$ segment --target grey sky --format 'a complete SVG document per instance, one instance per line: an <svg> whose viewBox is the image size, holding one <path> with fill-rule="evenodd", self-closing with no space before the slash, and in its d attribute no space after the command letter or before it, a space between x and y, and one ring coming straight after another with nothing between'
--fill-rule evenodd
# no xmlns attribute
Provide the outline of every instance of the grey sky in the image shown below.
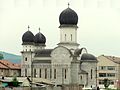
<svg viewBox="0 0 120 90"><path fill-rule="evenodd" d="M71 8L76 11L79 17L78 30L78 43L80 43L80 47L86 47L89 53L91 53L97 56L102 54L120 56L120 8L119 10L120 4L120 0L0 0L0 31L1 35L0 36L1 40L0 41L0 51L4 51L16 54L20 54L21 49L22 51L22 45L21 47L22 41L22 37L23 33L27 31L27 26L30 25L30 29L35 35L38 31L39 26L41 28L41 32L46 36L47 40L46 45L48 46L45 48L53 48L57 46L56 44L59 43L59 27L58 29L59 23L59 15L61 11L67 8L67 3L70 2L70 8Z"/></svg>

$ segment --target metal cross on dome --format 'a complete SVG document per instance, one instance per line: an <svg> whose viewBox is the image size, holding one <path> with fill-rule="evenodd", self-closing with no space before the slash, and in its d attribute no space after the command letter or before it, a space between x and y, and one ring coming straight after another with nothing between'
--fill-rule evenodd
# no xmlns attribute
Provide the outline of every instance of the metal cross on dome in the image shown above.
<svg viewBox="0 0 120 90"><path fill-rule="evenodd" d="M40 26L39 28L39 34L40 32Z"/></svg>
<svg viewBox="0 0 120 90"><path fill-rule="evenodd" d="M28 32L30 27L28 24Z"/></svg>
<svg viewBox="0 0 120 90"><path fill-rule="evenodd" d="M69 9L69 5L70 5L68 1L68 7Z"/></svg>

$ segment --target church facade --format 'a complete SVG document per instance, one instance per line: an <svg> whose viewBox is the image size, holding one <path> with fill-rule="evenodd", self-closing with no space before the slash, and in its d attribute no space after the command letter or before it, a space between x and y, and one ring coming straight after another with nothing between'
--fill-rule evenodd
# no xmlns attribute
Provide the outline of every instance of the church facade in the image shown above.
<svg viewBox="0 0 120 90"><path fill-rule="evenodd" d="M79 44L77 42L77 31L78 25L77 27L78 20L78 16L76 12L70 8L68 6L68 8L62 11L59 17L60 27L59 25L60 33L60 41L58 44L58 46L52 49L46 49L45 46L46 48L45 42L46 44L46 37L40 32L39 32L35 35L30 31L29 30L24 33L22 37L23 44L22 42L23 49L22 52L21 73L22 76L29 76L38 78L42 78L50 80L53 83L57 85L64 85L62 84L68 85L72 84L83 85L87 87L91 87L92 85L96 85L96 76L97 60L95 56L87 52L86 48L79 48Z"/></svg>

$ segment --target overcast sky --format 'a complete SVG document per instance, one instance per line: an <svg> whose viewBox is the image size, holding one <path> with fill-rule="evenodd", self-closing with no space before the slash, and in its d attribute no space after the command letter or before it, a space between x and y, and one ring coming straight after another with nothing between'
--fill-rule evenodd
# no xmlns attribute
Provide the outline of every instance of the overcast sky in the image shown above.
<svg viewBox="0 0 120 90"><path fill-rule="evenodd" d="M80 44L80 48L83 47L87 48L88 52L98 56L102 54L106 55L119 56L120 56L120 8L119 10L120 4L120 0L0 0L0 51L10 52L11 53L21 55L20 51L22 50L22 35L28 30L27 28L28 24L30 27L30 31L32 31L34 35L39 32L38 31L39 26L41 28L41 32L45 35L47 40L46 45L48 46L45 48L55 48L57 43L59 43L59 15L62 11L63 10L67 8L67 4L69 1L70 5L70 9L71 8L77 12L79 18L78 25L78 43Z"/></svg>

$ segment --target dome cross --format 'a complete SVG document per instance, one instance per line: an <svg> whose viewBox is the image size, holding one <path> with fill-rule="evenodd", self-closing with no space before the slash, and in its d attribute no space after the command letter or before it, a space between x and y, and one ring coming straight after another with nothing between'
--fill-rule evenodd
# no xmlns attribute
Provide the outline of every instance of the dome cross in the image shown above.
<svg viewBox="0 0 120 90"><path fill-rule="evenodd" d="M70 5L68 1L68 7L69 9L69 5Z"/></svg>
<svg viewBox="0 0 120 90"><path fill-rule="evenodd" d="M39 34L40 32L40 26L39 28Z"/></svg>
<svg viewBox="0 0 120 90"><path fill-rule="evenodd" d="M28 24L28 30L29 32L30 27Z"/></svg>

